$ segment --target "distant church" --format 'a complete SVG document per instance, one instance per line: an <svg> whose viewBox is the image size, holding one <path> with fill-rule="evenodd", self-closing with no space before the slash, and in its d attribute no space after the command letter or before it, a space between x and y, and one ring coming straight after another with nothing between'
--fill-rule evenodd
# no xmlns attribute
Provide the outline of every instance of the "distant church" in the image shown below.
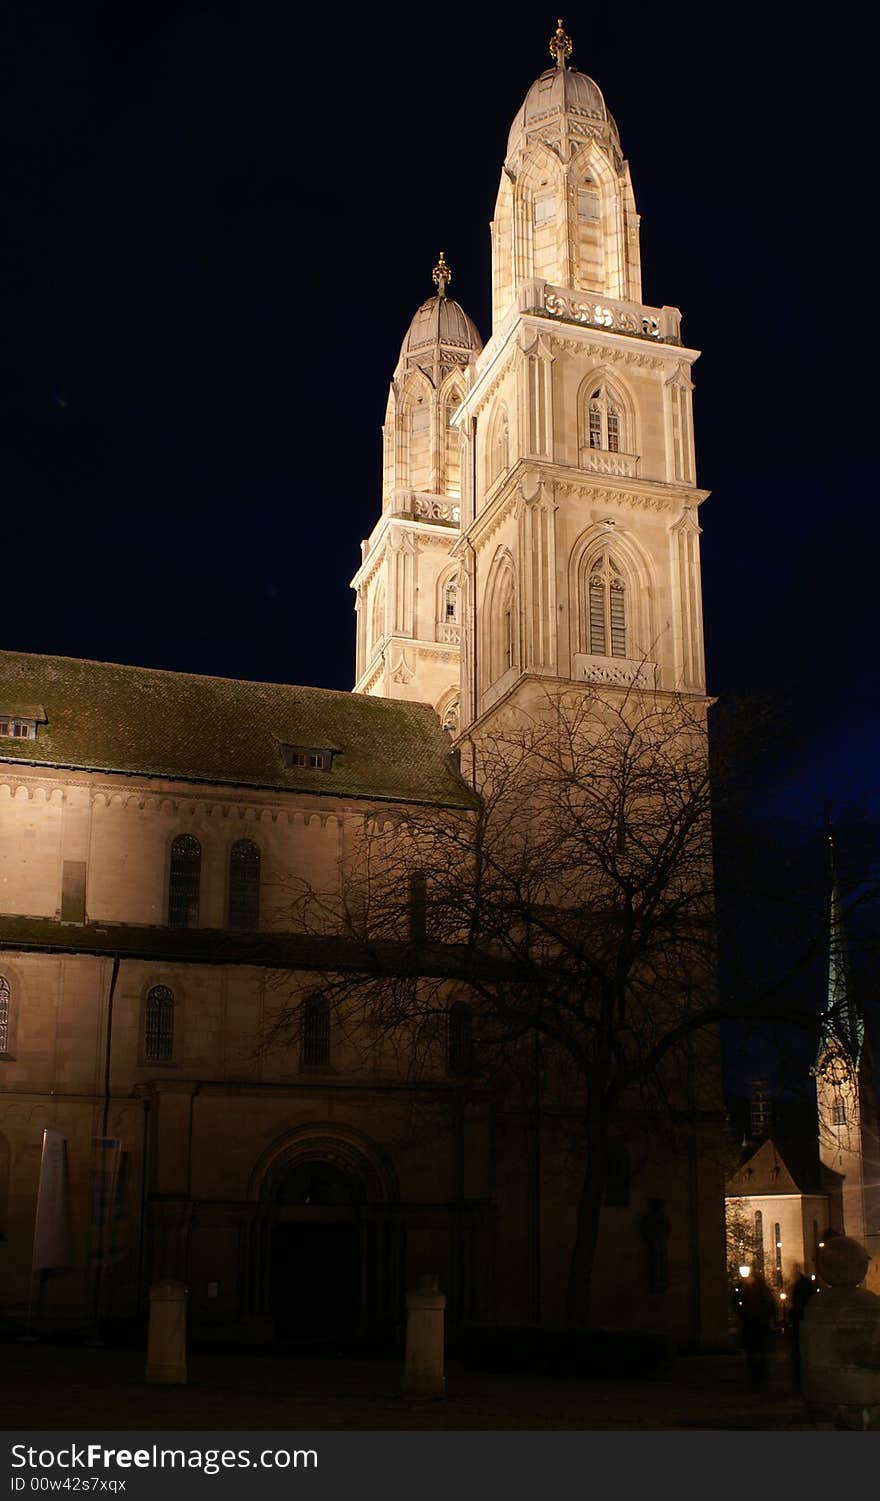
<svg viewBox="0 0 880 1501"><path fill-rule="evenodd" d="M880 1292L880 1131L874 1066L862 1011L853 987L832 837L830 833L830 902L828 936L828 987L820 1044L813 1070L816 1094L816 1115L813 1132L798 1132L787 1142L773 1131L769 1098L762 1089L753 1100L752 1137L761 1143L749 1151L726 1187L729 1253L754 1266L778 1293L788 1295L797 1273L816 1274L818 1250L828 1234L847 1235L863 1244L872 1258L864 1286Z"/></svg>
<svg viewBox="0 0 880 1501"><path fill-rule="evenodd" d="M356 571L357 650L354 694L6 652L0 662L0 1318L21 1318L35 1283L46 1319L87 1320L100 1267L104 1315L142 1310L150 1281L171 1275L187 1282L194 1321L261 1339L327 1332L378 1334L400 1326L405 1289L423 1272L441 1276L451 1321L560 1322L578 1185L549 1129L538 1167L532 1113L483 1093L449 1054L417 1096L390 1056L364 1061L319 1011L304 1018L299 1048L264 1053L254 1047L276 1000L276 975L308 977L338 953L339 940L287 931L276 893L287 875L343 886L352 831L367 817L421 805L467 809L470 796L450 750L513 703L583 685L682 693L705 704L698 510L691 397L695 351L682 343L679 310L642 304L638 214L617 127L594 80L570 65L571 42L561 25L551 40L552 65L533 82L511 125L492 226L493 328L487 344L449 291L451 272L443 253L433 271L435 288L406 330L387 403L381 511ZM710 1077L707 1116L680 1124L678 1145L650 1140L603 1212L594 1297L596 1322L712 1343L726 1330L720 1078ZM67 1154L40 1203L49 1230L32 1253L44 1129ZM646 1214L668 1240L662 1278L647 1265Z"/></svg>

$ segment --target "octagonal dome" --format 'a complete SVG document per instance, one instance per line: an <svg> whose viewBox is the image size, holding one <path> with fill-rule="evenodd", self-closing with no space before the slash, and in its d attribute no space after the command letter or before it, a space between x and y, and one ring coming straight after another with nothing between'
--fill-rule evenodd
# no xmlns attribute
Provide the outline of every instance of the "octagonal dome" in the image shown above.
<svg viewBox="0 0 880 1501"><path fill-rule="evenodd" d="M619 145L616 125L606 106L601 90L592 78L574 68L554 66L544 71L531 86L512 124L508 139L507 156L511 155L524 135L528 137L546 132L554 137L561 133L561 121L566 115L576 126L592 123L607 127Z"/></svg>
<svg viewBox="0 0 880 1501"><path fill-rule="evenodd" d="M482 349L482 340L476 326L456 301L438 294L427 299L418 309L413 317L401 347L401 359L417 354L437 344L455 349L478 352Z"/></svg>

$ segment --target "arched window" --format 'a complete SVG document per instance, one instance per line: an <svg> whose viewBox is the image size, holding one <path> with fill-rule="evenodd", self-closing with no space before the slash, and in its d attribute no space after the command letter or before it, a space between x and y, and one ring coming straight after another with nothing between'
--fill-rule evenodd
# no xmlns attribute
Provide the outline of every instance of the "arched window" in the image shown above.
<svg viewBox="0 0 880 1501"><path fill-rule="evenodd" d="M330 1024L329 1005L322 997L310 998L304 1005L302 1013L302 1036L301 1059L303 1067L328 1066L330 1062Z"/></svg>
<svg viewBox="0 0 880 1501"><path fill-rule="evenodd" d="M253 930L259 927L260 867L261 859L259 847L251 839L240 839L233 844L230 851L229 876L229 902L228 925L232 928Z"/></svg>
<svg viewBox="0 0 880 1501"><path fill-rule="evenodd" d="M384 582L380 579L375 586L373 598L371 629L371 649L374 654L385 638L385 603L386 595Z"/></svg>
<svg viewBox="0 0 880 1501"><path fill-rule="evenodd" d="M623 414L620 404L608 396L605 386L599 386L591 393L588 412L589 448L618 452L623 449Z"/></svg>
<svg viewBox="0 0 880 1501"><path fill-rule="evenodd" d="M145 1016L144 1054L147 1061L166 1062L171 1060L173 1055L174 1010L174 997L172 992L167 986L158 985L151 988L147 996Z"/></svg>
<svg viewBox="0 0 880 1501"><path fill-rule="evenodd" d="M763 1215L761 1211L756 1211L754 1219L755 1263L755 1271L763 1277L765 1264L764 1251L763 1226Z"/></svg>
<svg viewBox="0 0 880 1501"><path fill-rule="evenodd" d="M10 989L9 982L4 976L0 975L0 1055L7 1053L9 1049L10 1031Z"/></svg>
<svg viewBox="0 0 880 1501"><path fill-rule="evenodd" d="M449 580L444 589L443 604L443 617L445 623L455 623L458 619L458 581L454 578Z"/></svg>
<svg viewBox="0 0 880 1501"><path fill-rule="evenodd" d="M194 927L198 926L201 850L199 842L193 835L177 835L171 847L168 920L170 926L183 927Z"/></svg>
<svg viewBox="0 0 880 1501"><path fill-rule="evenodd" d="M509 439L509 423L506 409L502 406L496 413L491 423L488 459L488 484L491 485L508 470L510 446Z"/></svg>
<svg viewBox="0 0 880 1501"><path fill-rule="evenodd" d="M447 1073L453 1077L465 1077L473 1072L473 1040L472 1015L470 1007L465 1002L454 1002L447 1011Z"/></svg>
<svg viewBox="0 0 880 1501"><path fill-rule="evenodd" d="M460 705L457 699L448 705L443 714L441 722L443 730L454 737L458 734Z"/></svg>
<svg viewBox="0 0 880 1501"><path fill-rule="evenodd" d="M518 633L515 577L512 559L508 555L500 558L493 567L487 590L487 598L483 624L484 636L482 663L485 675L483 686L487 688L500 679L518 660Z"/></svg>
<svg viewBox="0 0 880 1501"><path fill-rule="evenodd" d="M626 657L626 597L624 581L618 566L610 555L602 554L592 564L589 575L589 650L592 655Z"/></svg>

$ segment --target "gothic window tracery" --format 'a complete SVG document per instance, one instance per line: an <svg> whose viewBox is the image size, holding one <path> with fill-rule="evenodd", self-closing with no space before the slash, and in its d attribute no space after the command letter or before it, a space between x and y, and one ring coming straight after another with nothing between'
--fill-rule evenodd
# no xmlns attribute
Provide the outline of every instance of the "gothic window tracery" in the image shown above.
<svg viewBox="0 0 880 1501"><path fill-rule="evenodd" d="M589 401L588 423L590 448L614 452L622 452L623 422L623 414L620 404L610 397L604 385L600 385L592 391Z"/></svg>
<svg viewBox="0 0 880 1501"><path fill-rule="evenodd" d="M152 987L147 996L145 1015L144 1053L145 1059L151 1062L170 1062L173 1056L174 993L167 986L158 985Z"/></svg>
<svg viewBox="0 0 880 1501"><path fill-rule="evenodd" d="M603 553L595 559L590 569L588 590L589 598L589 650L592 655L626 657L626 594L625 583L619 567L611 555Z"/></svg>

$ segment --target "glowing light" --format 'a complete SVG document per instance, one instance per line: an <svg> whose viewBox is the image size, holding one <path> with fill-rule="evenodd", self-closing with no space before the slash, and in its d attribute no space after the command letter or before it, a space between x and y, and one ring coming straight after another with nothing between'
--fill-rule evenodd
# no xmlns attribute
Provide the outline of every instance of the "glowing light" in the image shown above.
<svg viewBox="0 0 880 1501"><path fill-rule="evenodd" d="M816 1274L814 1273L815 1274L811 1274L811 1278L810 1280L815 1282L816 1278Z"/></svg>
<svg viewBox="0 0 880 1501"><path fill-rule="evenodd" d="M739 1276L745 1279L749 1277L751 1270L750 1265L740 1265L738 1268Z"/></svg>
<svg viewBox="0 0 880 1501"><path fill-rule="evenodd" d="M781 1292L780 1297L781 1301L786 1301L787 1299L787 1295L785 1292Z"/></svg>

